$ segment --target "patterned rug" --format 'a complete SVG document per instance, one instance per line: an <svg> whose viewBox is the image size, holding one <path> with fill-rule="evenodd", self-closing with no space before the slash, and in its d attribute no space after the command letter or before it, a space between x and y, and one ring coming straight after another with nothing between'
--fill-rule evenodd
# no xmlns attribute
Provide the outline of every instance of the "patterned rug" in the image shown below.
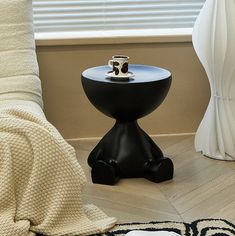
<svg viewBox="0 0 235 236"><path fill-rule="evenodd" d="M132 230L136 230L157 231L164 230L174 232L179 234L183 236L235 236L235 225L225 220L221 219L201 219L190 223L174 222L170 221L160 222L138 223L127 223L118 225L109 232L103 235L110 236L121 236L127 233Z"/></svg>

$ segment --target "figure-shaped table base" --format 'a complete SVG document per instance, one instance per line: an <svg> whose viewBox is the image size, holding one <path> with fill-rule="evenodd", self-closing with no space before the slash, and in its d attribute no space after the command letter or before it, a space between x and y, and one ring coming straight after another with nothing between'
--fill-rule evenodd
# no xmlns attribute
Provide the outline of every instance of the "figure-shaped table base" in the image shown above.
<svg viewBox="0 0 235 236"><path fill-rule="evenodd" d="M107 133L89 155L88 163L92 168L92 179L94 183L113 185L121 178L134 178L141 177L146 178L154 182L160 182L174 178L173 177L173 163L169 158L165 158L161 150L153 141L139 126L136 121L132 122L119 122L117 121L113 128Z"/></svg>
<svg viewBox="0 0 235 236"><path fill-rule="evenodd" d="M85 93L92 104L100 111L106 115L116 120L116 124L103 138L90 154L88 159L88 163L92 168L91 174L94 183L107 184L113 185L121 178L134 178L139 177L146 178L155 182L160 182L173 178L173 163L169 158L165 158L161 150L153 141L137 124L138 119L145 116L155 110L162 102L167 94L171 84L171 73L164 69L152 66L138 65L129 65L129 69L135 76L132 78L123 80L112 78L105 76L109 70L109 66L101 66L88 69L82 73L82 83Z"/></svg>

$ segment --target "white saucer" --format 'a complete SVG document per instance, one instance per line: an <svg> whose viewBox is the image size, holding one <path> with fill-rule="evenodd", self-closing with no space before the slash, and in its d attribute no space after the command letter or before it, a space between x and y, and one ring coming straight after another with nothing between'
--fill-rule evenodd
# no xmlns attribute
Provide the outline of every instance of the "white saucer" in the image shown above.
<svg viewBox="0 0 235 236"><path fill-rule="evenodd" d="M112 71L110 71L105 74L105 75L110 77L120 79L118 78L123 79L132 77L136 76L131 72L127 72L129 73L126 75L114 75L116 74Z"/></svg>

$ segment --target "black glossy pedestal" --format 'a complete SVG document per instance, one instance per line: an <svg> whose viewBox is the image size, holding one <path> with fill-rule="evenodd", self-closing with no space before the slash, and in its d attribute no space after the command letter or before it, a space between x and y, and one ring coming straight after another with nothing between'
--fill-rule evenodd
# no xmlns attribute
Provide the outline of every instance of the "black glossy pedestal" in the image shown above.
<svg viewBox="0 0 235 236"><path fill-rule="evenodd" d="M94 106L103 113L110 117L116 119L115 125L102 139L89 155L88 162L92 169L91 173L93 182L96 183L113 185L121 178L132 178L143 177L155 182L161 182L173 178L173 163L169 158L165 158L161 150L143 130L138 125L136 120L150 113L160 105L166 96L170 87L171 81L171 75L169 71L157 67L141 65L129 65L129 70L135 74L135 77L128 79L130 80L120 81L110 78L104 75L111 69L107 66L96 67L85 70L82 74L82 84L87 97Z"/></svg>

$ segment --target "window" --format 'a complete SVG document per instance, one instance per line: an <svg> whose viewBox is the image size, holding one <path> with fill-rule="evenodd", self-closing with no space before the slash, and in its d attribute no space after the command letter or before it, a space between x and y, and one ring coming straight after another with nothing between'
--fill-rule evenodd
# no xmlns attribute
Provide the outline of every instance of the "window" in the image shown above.
<svg viewBox="0 0 235 236"><path fill-rule="evenodd" d="M205 1L206 0L33 0L34 20L35 30L36 34L57 35L61 34L66 35L73 35L90 37L99 35L101 36L124 35L153 35L159 32L171 32L173 33L179 31L181 32L186 29L192 29L194 23L197 16Z"/></svg>

